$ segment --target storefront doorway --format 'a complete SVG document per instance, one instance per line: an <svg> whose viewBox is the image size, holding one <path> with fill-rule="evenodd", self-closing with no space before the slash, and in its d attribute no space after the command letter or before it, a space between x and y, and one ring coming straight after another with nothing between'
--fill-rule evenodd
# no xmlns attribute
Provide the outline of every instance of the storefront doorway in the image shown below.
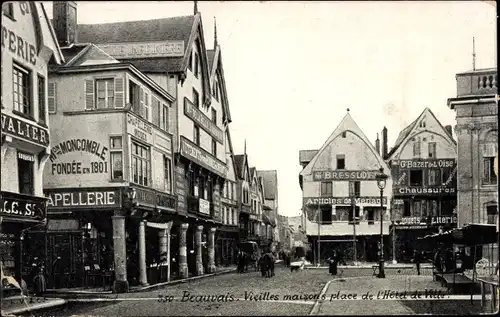
<svg viewBox="0 0 500 317"><path fill-rule="evenodd" d="M84 273L83 268L83 249L82 232L60 232L56 233L49 233L47 237L47 266L46 270L47 276L47 288L70 288L84 285L83 284L83 277Z"/></svg>

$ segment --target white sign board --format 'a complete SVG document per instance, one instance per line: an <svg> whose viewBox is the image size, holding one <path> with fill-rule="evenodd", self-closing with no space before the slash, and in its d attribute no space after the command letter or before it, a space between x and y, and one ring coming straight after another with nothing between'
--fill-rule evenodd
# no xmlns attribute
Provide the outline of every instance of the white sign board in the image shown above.
<svg viewBox="0 0 500 317"><path fill-rule="evenodd" d="M184 56L184 40L179 40L177 41L142 42L117 43L105 44L98 44L97 46L102 50L111 56L118 59L124 59L160 57L180 57Z"/></svg>
<svg viewBox="0 0 500 317"><path fill-rule="evenodd" d="M199 198L199 212L203 214L210 215L210 202L206 200Z"/></svg>

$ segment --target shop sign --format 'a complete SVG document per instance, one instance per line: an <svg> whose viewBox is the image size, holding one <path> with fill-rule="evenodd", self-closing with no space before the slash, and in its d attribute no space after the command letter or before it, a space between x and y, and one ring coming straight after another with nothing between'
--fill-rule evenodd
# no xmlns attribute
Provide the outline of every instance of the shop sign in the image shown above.
<svg viewBox="0 0 500 317"><path fill-rule="evenodd" d="M248 206L242 205L241 208L241 212L244 213L250 214L250 207Z"/></svg>
<svg viewBox="0 0 500 317"><path fill-rule="evenodd" d="M395 189L395 194L400 195L429 195L450 194L455 194L456 192L455 188L442 186L430 187L414 187L405 186Z"/></svg>
<svg viewBox="0 0 500 317"><path fill-rule="evenodd" d="M32 142L43 147L47 147L49 143L49 131L43 128L26 122L2 113L1 116L1 129L2 133L6 134L25 140Z"/></svg>
<svg viewBox="0 0 500 317"><path fill-rule="evenodd" d="M257 215L251 214L249 215L249 219L253 220L257 220Z"/></svg>
<svg viewBox="0 0 500 317"><path fill-rule="evenodd" d="M351 205L351 197L305 197L303 200L305 205ZM375 205L380 206L380 197L362 196L364 197L359 197L354 199L355 204L358 205L358 204ZM383 205L387 205L387 198L385 195L383 198Z"/></svg>
<svg viewBox="0 0 500 317"><path fill-rule="evenodd" d="M155 208L156 204L156 194L154 191L136 187L132 187L135 189L136 193L136 200L139 204L139 206L147 206Z"/></svg>
<svg viewBox="0 0 500 317"><path fill-rule="evenodd" d="M206 200L199 198L199 212L202 214L210 215L210 202Z"/></svg>
<svg viewBox="0 0 500 317"><path fill-rule="evenodd" d="M18 159L25 160L23 161L35 162L35 156L32 154L25 153L18 150Z"/></svg>
<svg viewBox="0 0 500 317"><path fill-rule="evenodd" d="M401 220L396 222L397 225L407 226L410 225L417 225L421 224L434 225L453 224L457 223L457 219L458 220L456 216L432 216L430 217L402 217Z"/></svg>
<svg viewBox="0 0 500 317"><path fill-rule="evenodd" d="M340 181L361 181L376 180L376 176L379 171L375 170L364 170L342 171L333 171L327 170L323 171L313 171L313 181L323 181L327 180Z"/></svg>
<svg viewBox="0 0 500 317"><path fill-rule="evenodd" d="M97 174L108 173L108 147L101 143L87 138L77 138L73 139L67 139L55 145L51 150L50 158L51 162L51 171L52 175L70 175ZM69 160L60 162L56 162L56 160L61 160L60 156L75 152L79 152L79 160ZM90 154L93 159L89 158L85 159L81 154L85 154L83 153Z"/></svg>
<svg viewBox="0 0 500 317"><path fill-rule="evenodd" d="M45 218L46 214L46 198L34 197L7 192L1 192L0 211L0 216L8 218L18 218L38 220Z"/></svg>
<svg viewBox="0 0 500 317"><path fill-rule="evenodd" d="M213 156L190 141L185 138L186 137L181 137L181 145L180 147L181 151L181 155L185 157L199 165L207 169L220 176L225 178L228 169L226 165Z"/></svg>
<svg viewBox="0 0 500 317"><path fill-rule="evenodd" d="M176 200L174 196L168 194L158 193L157 192L156 201L156 206L160 209L176 210Z"/></svg>
<svg viewBox="0 0 500 317"><path fill-rule="evenodd" d="M58 209L77 208L77 209L108 208L121 207L121 192L119 188L112 188L105 187L101 188L85 188L63 189L49 189L44 191L48 198L47 206L51 209Z"/></svg>
<svg viewBox="0 0 500 317"><path fill-rule="evenodd" d="M14 32L15 31L10 30L4 26L2 26L2 48L8 47L9 51L15 56L33 65L36 65L37 59L36 60L37 54L36 46L30 43Z"/></svg>
<svg viewBox="0 0 500 317"><path fill-rule="evenodd" d="M196 107L195 108L194 104L185 97L184 100L184 112L186 116L195 122L199 125L209 134L216 139L219 143L223 144L223 132L216 124Z"/></svg>
<svg viewBox="0 0 500 317"><path fill-rule="evenodd" d="M96 45L105 52L115 58L123 59L164 57L180 57L184 56L184 40L171 40L169 41L139 42L127 43L100 44Z"/></svg>
<svg viewBox="0 0 500 317"><path fill-rule="evenodd" d="M127 115L127 133L128 133L149 144L153 144L153 126L150 124L129 112Z"/></svg>
<svg viewBox="0 0 500 317"><path fill-rule="evenodd" d="M392 166L397 166L401 169L416 169L420 168L424 169L433 168L450 168L456 165L456 159L430 159L422 160L414 159L412 160L396 160L392 161Z"/></svg>

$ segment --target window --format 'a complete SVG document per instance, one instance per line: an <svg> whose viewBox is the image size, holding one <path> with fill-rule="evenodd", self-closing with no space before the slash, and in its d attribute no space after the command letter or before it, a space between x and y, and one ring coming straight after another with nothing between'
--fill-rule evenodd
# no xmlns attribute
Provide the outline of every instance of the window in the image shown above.
<svg viewBox="0 0 500 317"><path fill-rule="evenodd" d="M235 198L236 186L233 182L232 184L231 189L231 197L230 197L233 201Z"/></svg>
<svg viewBox="0 0 500 317"><path fill-rule="evenodd" d="M428 147L429 157L432 158L436 158L436 142L430 142L428 143Z"/></svg>
<svg viewBox="0 0 500 317"><path fill-rule="evenodd" d="M420 141L415 141L413 144L413 156L420 156L421 154L421 145Z"/></svg>
<svg viewBox="0 0 500 317"><path fill-rule="evenodd" d="M348 131L344 131L343 133L342 131L342 138L346 138L347 132Z"/></svg>
<svg viewBox="0 0 500 317"><path fill-rule="evenodd" d="M131 105L131 108L133 112L139 115L141 115L142 111L142 107L140 94L141 90L139 86L133 82L129 80L129 101Z"/></svg>
<svg viewBox="0 0 500 317"><path fill-rule="evenodd" d="M193 54L190 54L189 59L188 67L190 71L191 70L192 72L193 68L192 66L193 62Z"/></svg>
<svg viewBox="0 0 500 317"><path fill-rule="evenodd" d="M212 153L216 158L217 156L217 143L216 141L212 139L211 145L212 149Z"/></svg>
<svg viewBox="0 0 500 317"><path fill-rule="evenodd" d="M322 206L320 216L321 214L321 218L320 220L321 224L332 224L332 206L330 205L328 206Z"/></svg>
<svg viewBox="0 0 500 317"><path fill-rule="evenodd" d="M165 104L162 104L162 112L160 118L160 128L163 130L168 132L169 110L169 106Z"/></svg>
<svg viewBox="0 0 500 317"><path fill-rule="evenodd" d="M411 215L411 216L416 217L421 217L422 215L422 201L420 200L417 200L413 201L413 209Z"/></svg>
<svg viewBox="0 0 500 317"><path fill-rule="evenodd" d="M150 186L150 174L151 170L150 163L151 165L150 155L150 149L140 144L133 141L132 144L132 149L131 156L132 162L131 166L132 170L132 182L145 186Z"/></svg>
<svg viewBox="0 0 500 317"><path fill-rule="evenodd" d="M375 221L374 215L375 217L375 212L373 208L368 208L367 213L367 218L368 224L374 224L374 219Z"/></svg>
<svg viewBox="0 0 500 317"><path fill-rule="evenodd" d="M421 170L411 170L410 173L410 186L422 186L423 184L423 171Z"/></svg>
<svg viewBox="0 0 500 317"><path fill-rule="evenodd" d="M211 110L212 116L212 122L215 124L217 124L217 112L216 110L212 108L212 112Z"/></svg>
<svg viewBox="0 0 500 317"><path fill-rule="evenodd" d="M200 143L200 132L199 128L195 123L194 127L193 142L197 145L201 144Z"/></svg>
<svg viewBox="0 0 500 317"><path fill-rule="evenodd" d="M353 181L354 192L354 196L356 197L360 197L361 196L360 193L360 185L361 185L360 181Z"/></svg>
<svg viewBox="0 0 500 317"><path fill-rule="evenodd" d="M45 87L45 78L39 75L38 76L37 80L38 79L37 83L38 87L38 108L39 122L43 124L46 124L46 106L45 102L46 98Z"/></svg>
<svg viewBox="0 0 500 317"><path fill-rule="evenodd" d="M165 192L170 193L172 193L172 169L171 160L165 156L163 157L164 165L164 178Z"/></svg>
<svg viewBox="0 0 500 317"><path fill-rule="evenodd" d="M214 80L213 86L214 84L213 91L213 95L216 100L219 101L219 92L218 81L216 80Z"/></svg>
<svg viewBox="0 0 500 317"><path fill-rule="evenodd" d="M13 3L2 3L2 10L4 15L12 19L14 19L14 12Z"/></svg>
<svg viewBox="0 0 500 317"><path fill-rule="evenodd" d="M411 215L410 205L410 201L408 200L404 200L403 203L403 217L407 217Z"/></svg>
<svg viewBox="0 0 500 317"><path fill-rule="evenodd" d="M52 114L56 113L56 104L57 84L54 82L48 82L47 87L47 98L48 104L47 102L48 110L48 114Z"/></svg>
<svg viewBox="0 0 500 317"><path fill-rule="evenodd" d="M349 207L348 212L348 220L351 225L354 221L353 216L353 208L351 207ZM355 206L354 210L355 212L355 217L359 219L356 219L356 223L359 223L360 209L360 207L359 206Z"/></svg>
<svg viewBox="0 0 500 317"><path fill-rule="evenodd" d="M197 78L199 74L199 58L198 53L194 52L194 66L193 64L194 70L194 74Z"/></svg>
<svg viewBox="0 0 500 317"><path fill-rule="evenodd" d="M193 93L192 97L192 101L195 106L199 109L200 107L199 93L193 88L192 94Z"/></svg>
<svg viewBox="0 0 500 317"><path fill-rule="evenodd" d="M21 67L14 63L13 68L13 90L14 110L26 115L32 116L31 91L31 75L29 71Z"/></svg>
<svg viewBox="0 0 500 317"><path fill-rule="evenodd" d="M337 169L345 169L345 156L343 155L337 155L336 164L337 162Z"/></svg>
<svg viewBox="0 0 500 317"><path fill-rule="evenodd" d="M34 195L34 156L30 154L23 154L20 152L18 152L18 170L19 190L19 194Z"/></svg>
<svg viewBox="0 0 500 317"><path fill-rule="evenodd" d="M437 169L429 169L428 172L428 181L429 185L441 185L440 180L441 182L441 170Z"/></svg>
<svg viewBox="0 0 500 317"><path fill-rule="evenodd" d="M330 197L333 195L332 186L333 188L333 183L331 182L321 182L321 186L320 195L323 197Z"/></svg>
<svg viewBox="0 0 500 317"><path fill-rule="evenodd" d="M494 157L485 157L483 161L484 161L484 168L483 183L486 184L496 184L497 182L497 176L495 175L494 168Z"/></svg>
<svg viewBox="0 0 500 317"><path fill-rule="evenodd" d="M425 128L426 126L426 121L424 120L422 120L419 125L421 128Z"/></svg>
<svg viewBox="0 0 500 317"><path fill-rule="evenodd" d="M123 155L122 151L123 151L122 136L114 136L110 138L110 153L111 175L111 180L123 180Z"/></svg>
<svg viewBox="0 0 500 317"><path fill-rule="evenodd" d="M96 89L97 89L96 93L97 109L114 108L114 79L96 79Z"/></svg>
<svg viewBox="0 0 500 317"><path fill-rule="evenodd" d="M497 224L498 222L498 210L497 205L489 205L486 207L487 215L487 223L490 224Z"/></svg>
<svg viewBox="0 0 500 317"><path fill-rule="evenodd" d="M194 171L190 170L188 173L188 181L189 195L192 196L198 196L198 184L197 175Z"/></svg>

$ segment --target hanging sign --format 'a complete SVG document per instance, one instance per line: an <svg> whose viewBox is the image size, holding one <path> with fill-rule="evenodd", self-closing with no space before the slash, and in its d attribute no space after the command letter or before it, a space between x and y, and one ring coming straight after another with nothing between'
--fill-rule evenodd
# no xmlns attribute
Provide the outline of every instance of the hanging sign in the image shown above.
<svg viewBox="0 0 500 317"><path fill-rule="evenodd" d="M0 217L13 218L19 218L36 220L40 220L46 217L46 200L45 198L30 196L7 192L2 191L0 199Z"/></svg>

